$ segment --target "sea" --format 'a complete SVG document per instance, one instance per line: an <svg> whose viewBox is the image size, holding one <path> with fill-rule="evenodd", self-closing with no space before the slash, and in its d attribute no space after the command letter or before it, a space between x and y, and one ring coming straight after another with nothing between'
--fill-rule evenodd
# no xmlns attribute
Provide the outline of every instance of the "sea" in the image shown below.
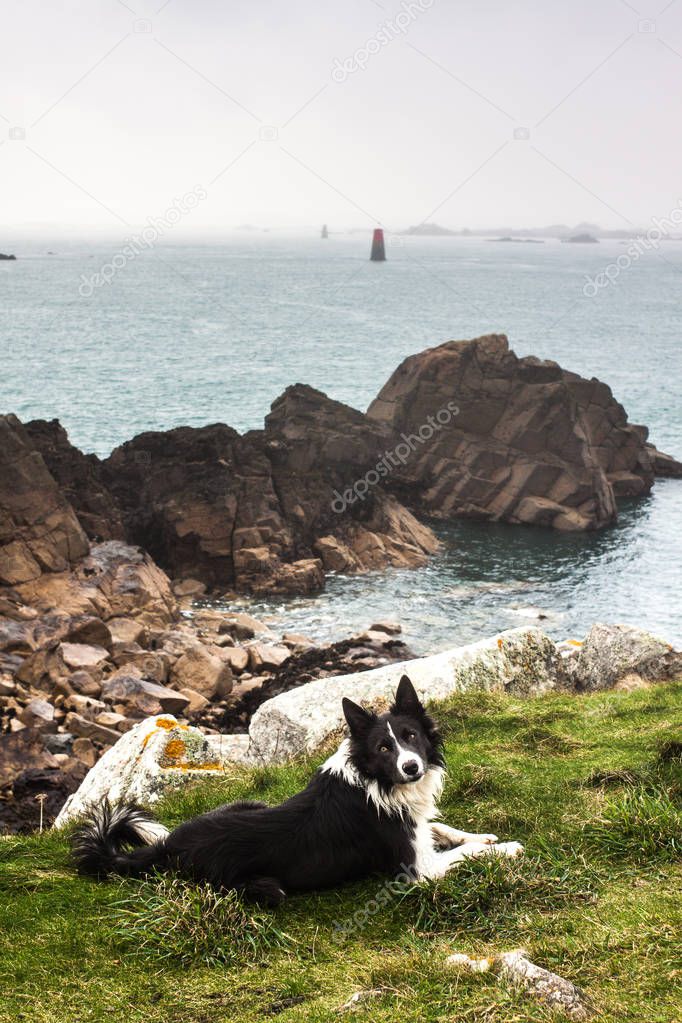
<svg viewBox="0 0 682 1023"><path fill-rule="evenodd" d="M0 249L17 252L17 262L0 262L0 412L13 412L23 420L58 417L76 446L102 456L141 431L224 421L241 431L260 427L274 399L291 383L304 382L363 411L404 357L451 339L468 339L492 332L506 333L516 354L554 359L566 368L607 382L633 422L648 425L653 443L682 459L682 242L666 241L635 259L627 257L627 243L613 240L592 244L505 242L477 237L388 237L386 263L369 262L370 232L333 233L324 241L313 228L305 234L246 231L204 244L166 240L149 250L126 255L120 241L14 242L0 239ZM322 595L262 600L238 599L230 604L268 619L276 630L304 633L319 641L340 638L383 619L400 622L410 648L422 654L473 641L506 629L537 623L557 638L581 638L594 622L624 622L649 629L673 643L682 643L682 481L660 480L646 499L621 502L618 525L596 534L564 535L541 529L465 522L434 525L443 547L425 568L331 577Z"/></svg>

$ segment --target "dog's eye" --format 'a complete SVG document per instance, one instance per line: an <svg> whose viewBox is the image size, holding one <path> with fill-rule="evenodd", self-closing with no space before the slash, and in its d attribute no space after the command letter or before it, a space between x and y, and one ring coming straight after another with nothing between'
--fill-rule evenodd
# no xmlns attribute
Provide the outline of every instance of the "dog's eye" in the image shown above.
<svg viewBox="0 0 682 1023"><path fill-rule="evenodd" d="M409 741L414 740L416 737L416 733L413 731L408 731L404 733L404 738Z"/></svg>
<svg viewBox="0 0 682 1023"><path fill-rule="evenodd" d="M388 752L390 752L390 748L386 745L381 745L379 748L379 752L383 753Z"/></svg>

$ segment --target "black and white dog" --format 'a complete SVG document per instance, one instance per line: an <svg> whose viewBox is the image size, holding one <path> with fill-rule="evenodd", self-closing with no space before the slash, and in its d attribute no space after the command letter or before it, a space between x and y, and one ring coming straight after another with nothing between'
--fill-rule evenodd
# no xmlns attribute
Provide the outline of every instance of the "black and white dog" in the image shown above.
<svg viewBox="0 0 682 1023"><path fill-rule="evenodd" d="M523 849L517 842L498 843L495 835L466 833L433 821L445 776L441 735L423 707L409 678L402 676L391 711L377 716L345 698L342 707L351 734L317 771L306 788L277 807L246 801L226 805L183 823L170 833L137 807L100 807L74 834L73 851L80 872L101 878L113 873L137 877L154 870L168 870L221 889L237 889L248 898L270 905L279 904L288 892L327 888L378 873L394 876L403 871L416 880L441 877L454 865L467 857L487 855L517 856Z"/></svg>

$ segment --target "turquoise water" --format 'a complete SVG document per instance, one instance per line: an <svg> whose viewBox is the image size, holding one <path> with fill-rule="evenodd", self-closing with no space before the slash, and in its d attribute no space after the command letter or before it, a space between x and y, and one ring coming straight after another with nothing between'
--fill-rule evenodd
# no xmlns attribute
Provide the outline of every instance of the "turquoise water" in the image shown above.
<svg viewBox="0 0 682 1023"><path fill-rule="evenodd" d="M118 252L116 245L50 244L57 254L46 256L44 247L15 245L17 263L0 263L0 292L3 315L0 411L13 411L23 419L59 417L77 446L102 455L139 431L223 421L241 430L259 427L274 398L289 384L300 381L316 386L335 398L364 409L403 357L447 339L505 331L517 353L555 359L567 368L607 381L633 421L647 424L656 445L682 458L682 419L679 408L682 367L682 244L672 242L645 256L592 299L582 294L586 273L593 277L625 250L615 241L592 246L503 244L477 239L389 239L387 263L374 265L367 260L369 241L363 235L298 238L263 235L235 237L220 245L163 245L128 262L109 284L92 290L82 285ZM541 623L556 635L580 635L594 620L625 621L648 627L675 641L682 641L682 481L659 482L650 498L623 506L618 528L597 535L566 537L541 531L460 523L441 529L443 552L424 570L332 579L322 597L256 605L256 610L321 638L342 634L382 616L401 620L415 649L436 649L530 621L534 607L549 615Z"/></svg>

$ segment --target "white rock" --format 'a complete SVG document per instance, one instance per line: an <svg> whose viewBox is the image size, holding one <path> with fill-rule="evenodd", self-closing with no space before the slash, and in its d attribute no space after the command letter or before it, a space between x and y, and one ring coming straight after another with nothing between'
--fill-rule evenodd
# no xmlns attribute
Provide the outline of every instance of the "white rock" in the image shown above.
<svg viewBox="0 0 682 1023"><path fill-rule="evenodd" d="M220 751L199 729L179 724L172 715L160 715L145 719L126 733L112 746L89 772L76 792L69 797L54 824L58 827L81 816L93 805L99 805L105 798L115 804L121 801L134 802L144 805L153 804L168 789L191 779L204 778L220 774L225 767ZM246 745L246 736L230 737L211 737L238 741L227 745L233 754L240 745Z"/></svg>
<svg viewBox="0 0 682 1023"><path fill-rule="evenodd" d="M618 624L613 625L597 623L591 628L584 641L575 654L566 660L565 664L570 674L570 683L579 691L590 691L610 688L626 676L635 674L647 680L661 681L682 673L682 655L665 641L633 626Z"/></svg>
<svg viewBox="0 0 682 1023"><path fill-rule="evenodd" d="M365 704L386 705L392 699L401 676L407 673L423 700L443 699L452 693L475 689L503 691L519 695L534 695L556 687L562 660L553 641L537 628L511 630L467 646L452 649L431 656L390 664L364 672L319 679L279 695L261 705L256 711L250 723L250 755L255 760L280 760L315 748L331 733L344 725L341 702L343 696Z"/></svg>
<svg viewBox="0 0 682 1023"><path fill-rule="evenodd" d="M502 981L515 987L522 988L554 1012L563 1014L577 1023L588 1020L594 1013L593 1005L587 995L570 981L530 961L522 948L504 953L500 953L486 957L473 957L463 953L450 955L445 961L448 965L467 972L476 973L492 972Z"/></svg>
<svg viewBox="0 0 682 1023"><path fill-rule="evenodd" d="M251 761L249 750L250 743L249 736L245 734L212 734L205 736L209 748L217 757L221 763L236 762L247 763Z"/></svg>

